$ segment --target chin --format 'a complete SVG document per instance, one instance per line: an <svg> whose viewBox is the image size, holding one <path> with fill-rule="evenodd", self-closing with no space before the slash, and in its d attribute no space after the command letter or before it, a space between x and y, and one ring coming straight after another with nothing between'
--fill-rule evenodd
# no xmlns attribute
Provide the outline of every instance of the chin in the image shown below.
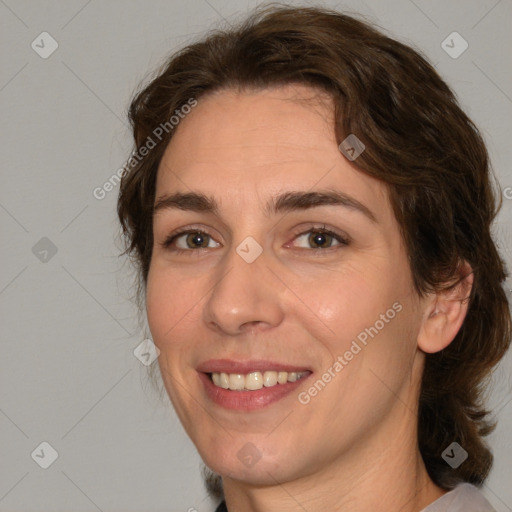
<svg viewBox="0 0 512 512"><path fill-rule="evenodd" d="M301 468L303 464L297 458L297 449L291 453L280 451L278 445L266 446L261 449L256 448L257 440L244 442L233 437L226 445L217 445L215 450L199 451L204 463L216 473L234 480L258 486L276 485L276 482L286 482L300 477L302 473Z"/></svg>

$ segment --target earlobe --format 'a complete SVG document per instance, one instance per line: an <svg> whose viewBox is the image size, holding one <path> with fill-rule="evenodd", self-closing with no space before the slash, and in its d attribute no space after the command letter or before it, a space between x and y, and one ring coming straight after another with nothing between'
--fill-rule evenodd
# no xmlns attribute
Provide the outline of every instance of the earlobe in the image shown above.
<svg viewBox="0 0 512 512"><path fill-rule="evenodd" d="M451 343L459 331L463 323L467 313L470 295L473 284L474 277L473 272L469 264L465 262L460 268L460 281L452 288L431 295L426 305L422 322L418 336L418 348L427 353L433 353L441 351Z"/></svg>

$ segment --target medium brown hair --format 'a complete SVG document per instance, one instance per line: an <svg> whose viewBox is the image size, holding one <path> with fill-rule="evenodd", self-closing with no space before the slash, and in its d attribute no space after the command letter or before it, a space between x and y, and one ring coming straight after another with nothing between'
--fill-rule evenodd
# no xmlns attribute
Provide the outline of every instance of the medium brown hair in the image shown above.
<svg viewBox="0 0 512 512"><path fill-rule="evenodd" d="M483 438L494 428L485 409L482 394L491 371L506 352L511 339L511 320L507 298L502 286L507 274L490 232L499 207L486 147L477 128L461 109L452 91L428 62L417 51L389 37L366 22L328 9L269 6L259 9L237 27L211 33L172 56L156 77L134 98L129 111L137 151L172 114L193 97L200 102L203 95L221 89L260 89L293 83L304 84L327 91L335 103L335 131L338 143L354 133L367 147L354 163L363 172L384 182L405 243L416 290L421 295L448 289L461 281L461 262L469 262L474 275L465 321L452 343L441 352L426 355L419 405L418 432L419 447L429 475L436 484L448 490L462 480L481 486L489 472L493 457ZM153 246L152 219L157 169L173 131L169 131L158 144L123 176L118 204L118 213L126 243L126 251L134 257L139 272L141 287L145 287ZM441 458L442 451L455 441L468 452L467 460L454 470Z"/></svg>

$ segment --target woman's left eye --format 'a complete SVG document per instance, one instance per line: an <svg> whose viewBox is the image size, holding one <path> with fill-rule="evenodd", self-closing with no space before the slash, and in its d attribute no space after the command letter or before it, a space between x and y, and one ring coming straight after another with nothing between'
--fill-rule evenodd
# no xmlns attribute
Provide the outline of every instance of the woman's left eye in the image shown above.
<svg viewBox="0 0 512 512"><path fill-rule="evenodd" d="M338 242L334 246L341 245L348 245L349 241L345 238L338 234L326 229L314 229L301 234L294 239L297 240L303 240L309 245L305 248L322 249L328 249L333 247L332 243L335 241Z"/></svg>

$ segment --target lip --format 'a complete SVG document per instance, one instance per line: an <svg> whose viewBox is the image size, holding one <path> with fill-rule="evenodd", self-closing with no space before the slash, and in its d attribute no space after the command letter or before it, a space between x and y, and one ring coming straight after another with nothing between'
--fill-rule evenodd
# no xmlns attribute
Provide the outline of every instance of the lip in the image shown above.
<svg viewBox="0 0 512 512"><path fill-rule="evenodd" d="M200 364L196 369L200 372L205 373L227 373L246 374L257 371L263 372L269 370L287 372L300 372L311 371L310 368L302 366L295 366L267 360L256 360L240 361L225 359L212 359Z"/></svg>
<svg viewBox="0 0 512 512"><path fill-rule="evenodd" d="M204 386L206 396L215 404L225 409L248 412L262 409L288 396L312 376L312 372L308 368L261 360L253 361L236 361L224 359L217 359L202 363L197 369L199 377ZM209 374L213 372L220 373L234 373L245 374L255 371L264 371L266 370L293 372L309 372L309 374L294 382L286 383L251 391L237 391L224 389L214 385L210 378Z"/></svg>

